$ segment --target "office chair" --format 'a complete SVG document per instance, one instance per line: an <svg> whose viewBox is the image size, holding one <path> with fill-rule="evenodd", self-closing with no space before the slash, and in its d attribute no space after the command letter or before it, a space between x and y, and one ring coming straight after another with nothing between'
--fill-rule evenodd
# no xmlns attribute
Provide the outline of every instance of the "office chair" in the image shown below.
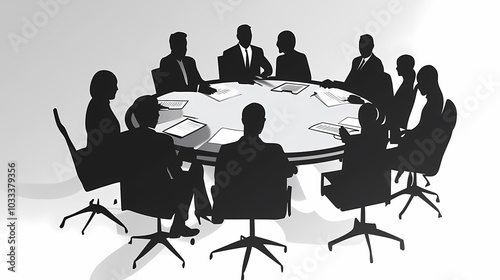
<svg viewBox="0 0 500 280"><path fill-rule="evenodd" d="M169 76L169 73L161 71L159 67L155 69L151 70L153 80L156 92L155 96L160 96L167 93L173 91L168 89L168 85L165 83L165 79Z"/></svg>
<svg viewBox="0 0 500 280"><path fill-rule="evenodd" d="M366 180L355 180L347 179L343 176L342 171L334 171L321 174L321 178L322 196L326 195L334 205L342 211L360 208L361 212L360 220L355 219L353 229L349 232L338 238L328 242L328 247L331 252L333 246L347 239L360 235L364 235L369 249L370 263L373 263L373 257L369 235L373 235L387 238L400 242L400 250L404 250L404 241L400 238L377 228L375 223L366 223L365 208L368 206L386 202L390 195L390 177L388 183L382 172L378 179ZM324 185L325 177L332 185ZM366 178L366 174L360 174L356 175ZM345 182L349 180L352 182Z"/></svg>
<svg viewBox="0 0 500 280"><path fill-rule="evenodd" d="M238 155L220 153L216 164L216 184L211 189L213 200L212 222L221 223L226 219L248 219L250 226L250 235L246 237L242 236L239 240L211 252L210 260L215 253L240 248L246 248L242 269L241 278L242 280L253 248L260 251L280 266L283 273L283 266L275 256L264 245L270 245L282 247L286 253L287 247L282 244L256 236L255 229L255 219L281 219L291 212L291 187L287 185L287 177L292 175L281 171L279 157L272 153L277 150L269 143L264 150L266 154L257 154L249 163L243 158L239 158ZM239 166L239 172L229 172L233 175L227 180L217 173L226 171L217 169L219 165L223 169L228 166L227 162L234 163L239 159L243 160Z"/></svg>
<svg viewBox="0 0 500 280"><path fill-rule="evenodd" d="M227 81L229 79L230 75L230 73L228 73L228 63L226 58L222 55L217 57L218 66L219 76L219 80L223 81Z"/></svg>
<svg viewBox="0 0 500 280"><path fill-rule="evenodd" d="M366 132L362 131L361 135L350 136L345 142L342 170L322 173L320 182L321 192L322 196L326 196L334 205L342 211L353 210L351 209L361 208L361 215L360 220L355 219L353 229L344 235L334 240L328 242L328 247L331 252L333 246L347 239L360 235L364 235L368 246L370 257L370 263L373 263L373 257L369 235L373 235L387 238L400 242L400 250L404 250L404 241L400 238L377 228L375 224L366 222L365 209L368 206L388 202L391 192L391 175L389 165L385 163L384 153L387 142L387 132L382 125L378 124L379 127L366 128ZM325 185L325 177L330 183L330 185Z"/></svg>
<svg viewBox="0 0 500 280"><path fill-rule="evenodd" d="M415 196L419 197L435 210L438 212L438 217L442 217L441 213L434 203L429 200L425 194L434 195L436 196L436 202L440 202L438 194L434 192L425 189L417 185L417 174L422 174L426 182L426 187L430 185L430 183L427 177L436 175L438 172L446 149L450 140L454 128L456 124L457 116L457 110L454 104L451 100L447 100L440 120L436 121L436 126L432 128L431 132L429 135L421 137L422 141L426 139L432 142L435 147L433 152L427 152L423 158L423 162L419 164L407 165L400 165L398 172L408 171L409 173L406 188L392 195L391 200L404 194L411 195L403 209L399 214L399 219L402 219L402 216ZM411 152L420 151L420 150L412 150ZM440 137L436 136L439 131ZM441 137L445 137L445 139L440 139Z"/></svg>
<svg viewBox="0 0 500 280"><path fill-rule="evenodd" d="M71 156L75 166L76 171L85 191L87 192L118 182L118 178L112 170L101 169L102 165L97 162L103 159L94 155L87 147L77 151L69 136L66 129L60 120L57 109L54 108L53 111L55 122L58 128L65 140L70 151ZM63 218L60 228L64 228L66 220L78 215L89 212L91 213L91 215L84 227L82 233L83 236L85 230L96 214L102 214L124 228L125 233L129 233L127 227L107 209L99 203L99 199L95 204L93 198L87 207Z"/></svg>

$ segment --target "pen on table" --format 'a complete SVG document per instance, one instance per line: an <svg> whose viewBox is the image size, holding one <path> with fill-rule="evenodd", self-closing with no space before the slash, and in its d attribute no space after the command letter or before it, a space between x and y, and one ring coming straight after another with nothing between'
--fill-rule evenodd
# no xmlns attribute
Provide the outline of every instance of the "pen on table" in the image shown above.
<svg viewBox="0 0 500 280"><path fill-rule="evenodd" d="M254 83L260 86L264 86L263 85L255 81L254 82Z"/></svg>
<svg viewBox="0 0 500 280"><path fill-rule="evenodd" d="M309 97L312 97L318 94L315 92Z"/></svg>
<svg viewBox="0 0 500 280"><path fill-rule="evenodd" d="M196 117L187 115L183 115L184 117L194 119L199 119Z"/></svg>

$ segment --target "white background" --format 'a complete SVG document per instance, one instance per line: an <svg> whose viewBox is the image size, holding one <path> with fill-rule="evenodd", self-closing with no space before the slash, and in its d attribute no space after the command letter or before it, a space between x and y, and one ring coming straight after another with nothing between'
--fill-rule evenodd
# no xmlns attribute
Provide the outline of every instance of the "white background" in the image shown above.
<svg viewBox="0 0 500 280"><path fill-rule="evenodd" d="M497 1L266 1L262 0L132 1L3 1L0 5L0 62L2 105L0 118L2 133L0 161L5 167L1 182L6 182L6 164L9 159L18 161L20 188L37 188L49 198L19 198L18 273L6 273L7 265L0 265L2 279L125 279L178 278L239 279L243 250L222 253L209 260L210 251L237 239L248 232L248 223L231 221L220 227L203 226L204 236L193 246L182 240L171 241L187 262L185 270L167 250L157 250L133 272L130 264L144 244L127 245L128 238L103 217L96 217L82 237L80 231L86 220L83 216L69 221L63 230L58 227L62 217L82 207L93 197L110 198L102 203L109 206L117 195L118 186L100 190L98 194L85 193L75 180L74 192L64 196L50 192L76 176L69 166L67 149L53 122L52 109L57 107L73 141L81 147L85 143L84 114L90 97L88 88L93 74L103 68L117 74L119 91L111 106L124 127L123 118L126 108L140 95L154 93L150 73L169 52L168 38L171 33L182 31L188 33L188 55L195 58L201 75L207 80L218 78L216 57L236 42L236 27L245 22L253 27L253 44L262 47L273 67L278 53L275 43L278 33L289 28L297 37L296 49L307 55L314 80L343 79L348 73L352 58L357 55L357 43L360 33L371 33L375 39L374 53L382 60L396 87L402 82L394 70L397 57L408 52L416 59L416 70L427 64L435 66L440 76L439 81L445 98L453 100L459 110L459 119L438 175L432 178L430 188L440 194L442 218L416 198L401 221L396 217L406 200L403 196L387 206L377 205L367 209L368 220L376 221L379 227L403 238L407 249L401 252L397 243L372 237L375 262L370 265L365 240L360 238L335 247L333 252L327 252L325 243L350 229L352 218L359 215L358 211L341 212L319 195L319 174L316 169L306 166L300 168L298 179L308 200L296 199L294 213L310 212L332 228L322 228L324 239L312 244L289 243L288 253L271 249L285 266L285 273L259 252L253 252L245 279L461 279L494 279L499 277L496 254L500 251L497 200L499 196L497 178L500 77L498 53L500 44ZM287 234L274 222L257 222L257 234L285 243ZM154 220L130 214L123 222L141 222L134 233L146 233L154 230ZM7 228L0 228L0 253L7 253ZM425 101L419 95L413 122L418 119L418 110ZM5 192L1 192L0 209L6 209ZM310 233L302 225L296 224L296 233ZM402 187L401 183L393 186L394 192Z"/></svg>

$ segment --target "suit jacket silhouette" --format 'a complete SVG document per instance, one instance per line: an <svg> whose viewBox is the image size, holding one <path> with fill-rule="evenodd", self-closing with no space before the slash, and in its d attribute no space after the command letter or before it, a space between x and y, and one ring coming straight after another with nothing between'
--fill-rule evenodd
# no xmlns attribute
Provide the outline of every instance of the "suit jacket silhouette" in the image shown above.
<svg viewBox="0 0 500 280"><path fill-rule="evenodd" d="M179 194L176 189L174 180L170 177L169 172L176 178L182 171L180 168L181 164L175 152L173 141L171 137L165 134L156 132L149 128L140 127L123 132L120 136L119 147L120 151L122 176L121 183L121 201L123 210L131 210L135 212L154 217L167 218L171 218L176 208Z"/></svg>
<svg viewBox="0 0 500 280"><path fill-rule="evenodd" d="M384 69L381 60L372 53L372 54L369 60L365 62L364 66L359 70L358 69L359 66L363 57L359 56L354 59L352 63L351 69L343 84L340 88L359 95L366 98L370 100L369 96L374 83L376 83L377 79L384 73Z"/></svg>
<svg viewBox="0 0 500 280"><path fill-rule="evenodd" d="M311 74L306 55L302 53L298 52L294 50L293 52L279 56L276 61L276 78L294 81L311 81Z"/></svg>
<svg viewBox="0 0 500 280"><path fill-rule="evenodd" d="M263 142L260 138L251 136L244 136L237 141L222 146L218 154L215 169L215 184L219 191L212 194L214 198L214 216L229 218L262 218L267 219L284 217L286 210L282 208L283 203L276 203L278 198L284 201L288 198L285 194L287 187L286 178L291 177L297 168L289 162L281 146L277 144Z"/></svg>
<svg viewBox="0 0 500 280"><path fill-rule="evenodd" d="M186 84L181 68L179 64L176 59L171 54L161 59L160 64L160 71L166 76L162 82L162 87L168 90L173 91L197 91L198 85L206 83L201 77L196 66L195 60L191 57L186 56L182 59L188 80L188 84Z"/></svg>
<svg viewBox="0 0 500 280"><path fill-rule="evenodd" d="M262 48L255 46L251 45L250 47L252 50L252 56L250 65L249 69L246 68L239 44L238 44L222 52L225 63L226 68L224 72L229 76L222 78L228 80L254 79L254 77L260 75L265 71L268 75L272 74L272 66L264 55ZM261 68L265 69L261 72Z"/></svg>

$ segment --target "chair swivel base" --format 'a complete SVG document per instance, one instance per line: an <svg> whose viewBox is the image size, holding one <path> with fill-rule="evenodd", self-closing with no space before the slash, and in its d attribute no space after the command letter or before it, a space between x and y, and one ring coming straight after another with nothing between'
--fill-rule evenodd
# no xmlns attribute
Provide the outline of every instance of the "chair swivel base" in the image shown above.
<svg viewBox="0 0 500 280"><path fill-rule="evenodd" d="M417 186L416 173L412 173L409 174L408 179L407 187L404 189L396 193L391 196L391 200L401 195L406 194L411 195L403 209L399 215L399 219L402 219L402 216L415 196L419 197L431 207L438 212L438 218L441 218L442 216L439 209L435 205L434 203L429 200L425 194L436 195L436 202L440 202L438 194L434 192L425 189L421 187Z"/></svg>
<svg viewBox="0 0 500 280"><path fill-rule="evenodd" d="M177 252L173 246L169 243L168 238L176 238L179 236L175 235L175 236L170 233L161 231L161 223L159 218L158 221L158 228L157 232L152 234L140 236L132 236L130 239L129 244L132 244L133 239L145 239L150 241L148 243L133 262L133 269L135 269L137 265L137 261L145 255L158 244L162 244L166 247L178 258L182 261L182 267L185 268L185 262L181 255Z"/></svg>
<svg viewBox="0 0 500 280"><path fill-rule="evenodd" d="M354 226L352 230L346 234L332 241L328 242L328 247L331 252L333 245L337 244L343 241L356 236L364 234L367 242L370 256L370 263L373 263L373 258L369 235L373 235L387 238L395 240L400 242L400 249L404 250L405 248L403 239L400 238L381 230L377 229L375 224L365 223L362 218L361 223L358 219L355 219Z"/></svg>
<svg viewBox="0 0 500 280"><path fill-rule="evenodd" d="M60 225L60 228L64 228L66 220L78 215L89 212L91 213L91 215L88 220L81 232L83 236L85 230L92 220L96 214L102 214L104 215L113 221L117 224L124 228L126 234L127 232L128 234L128 230L124 224L115 216L107 209L103 206L99 204L99 199L96 204L93 203L94 199L92 199L89 203L89 205L81 210L74 213L63 218L63 219Z"/></svg>
<svg viewBox="0 0 500 280"><path fill-rule="evenodd" d="M244 273L248 264L249 259L252 248L256 248L280 266L282 273L283 271L283 265L279 261L264 245L272 245L276 246L283 247L286 254L287 248L285 245L269 240L255 236L254 226L254 222L252 219L251 222L250 236L247 237L241 236L239 240L230 244L213 251L210 254L210 259L212 259L214 253L235 249L242 248L246 248L242 269L241 279L244 280Z"/></svg>

